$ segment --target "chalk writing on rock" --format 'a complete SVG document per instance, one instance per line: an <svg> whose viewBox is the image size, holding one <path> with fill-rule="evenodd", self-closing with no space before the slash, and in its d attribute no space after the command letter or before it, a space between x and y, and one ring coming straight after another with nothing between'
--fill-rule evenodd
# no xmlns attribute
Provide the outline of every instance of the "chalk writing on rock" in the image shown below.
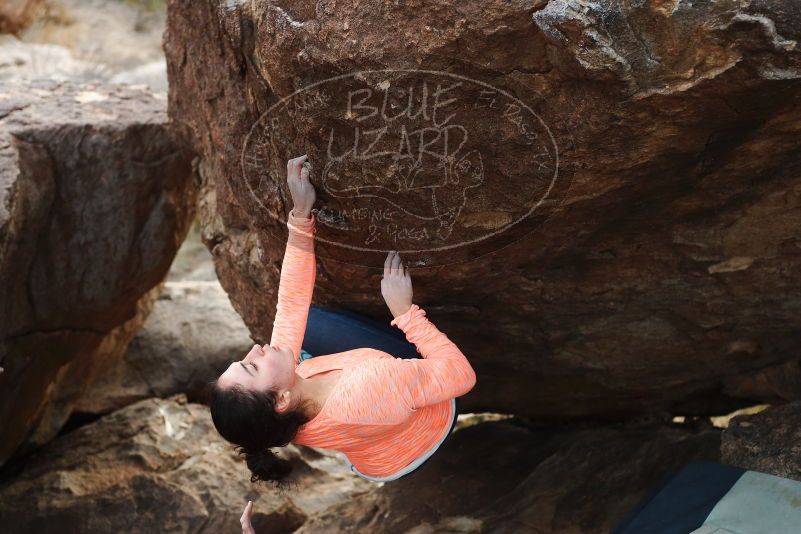
<svg viewBox="0 0 801 534"><path fill-rule="evenodd" d="M559 150L550 129L530 107L508 91L474 79L446 72L404 69L353 72L310 83L270 107L252 127L241 149L242 182L254 204L270 216L285 212L285 161L299 154L309 154L312 181L318 191L317 219L320 224L316 239L331 246L365 252L396 250L409 253L443 252L493 240L530 217L548 197L558 176ZM507 221L501 226L480 223L489 219Z"/></svg>

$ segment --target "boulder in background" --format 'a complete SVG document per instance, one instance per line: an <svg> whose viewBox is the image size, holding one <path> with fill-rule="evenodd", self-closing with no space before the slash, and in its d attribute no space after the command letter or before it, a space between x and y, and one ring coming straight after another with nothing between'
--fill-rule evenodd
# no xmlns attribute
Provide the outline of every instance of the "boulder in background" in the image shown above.
<svg viewBox="0 0 801 534"><path fill-rule="evenodd" d="M191 401L203 401L206 384L220 375L233 360L243 358L253 345L250 341L249 332L231 306L227 296L218 283L214 282L166 282L162 292L153 304L153 310L126 350L125 355L92 384L75 407L76 411L97 414L110 412L137 401L151 397L165 397L184 392Z"/></svg>
<svg viewBox="0 0 801 534"><path fill-rule="evenodd" d="M184 394L167 399L149 399L136 403L58 438L26 459L24 469L14 479L0 485L0 523L7 534L72 532L77 533L114 532L141 533L217 533L242 531L238 521L248 499L255 502L253 525L259 534L291 532L302 524L308 516L339 503L368 488L370 483L352 476L339 458L321 454L311 449L291 446L283 452L294 464L297 487L282 493L264 484L253 485L244 460L216 433L207 406L187 402Z"/></svg>
<svg viewBox="0 0 801 534"><path fill-rule="evenodd" d="M46 442L57 434L88 384L119 357L144 320L152 300L186 234L195 211L196 191L189 154L175 143L167 127L164 101L147 91L117 86L42 81L22 84L7 83L0 86L0 303L3 319L0 323L0 364L5 370L0 376L0 465L24 444L21 453Z"/></svg>

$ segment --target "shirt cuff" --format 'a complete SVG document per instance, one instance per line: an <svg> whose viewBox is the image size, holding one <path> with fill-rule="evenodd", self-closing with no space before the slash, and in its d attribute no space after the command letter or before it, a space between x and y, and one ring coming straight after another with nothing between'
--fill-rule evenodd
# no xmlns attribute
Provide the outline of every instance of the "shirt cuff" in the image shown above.
<svg viewBox="0 0 801 534"><path fill-rule="evenodd" d="M298 233L312 238L316 230L315 229L315 217L313 212L311 213L309 218L303 218L295 215L293 210L291 210L287 220L287 225L289 229Z"/></svg>
<svg viewBox="0 0 801 534"><path fill-rule="evenodd" d="M425 311L415 304L412 304L406 312L394 318L390 323L391 325L396 326L405 331L407 328L416 318L425 316Z"/></svg>

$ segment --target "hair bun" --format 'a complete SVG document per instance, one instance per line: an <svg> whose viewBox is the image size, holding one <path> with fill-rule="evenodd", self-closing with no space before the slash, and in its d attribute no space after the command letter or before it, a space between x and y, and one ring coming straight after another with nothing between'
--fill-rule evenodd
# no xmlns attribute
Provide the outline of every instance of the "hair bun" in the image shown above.
<svg viewBox="0 0 801 534"><path fill-rule="evenodd" d="M248 468L252 473L251 482L257 482L258 480L269 481L279 481L291 472L291 464L289 461L279 458L271 449L268 448L252 452L246 449L243 450Z"/></svg>

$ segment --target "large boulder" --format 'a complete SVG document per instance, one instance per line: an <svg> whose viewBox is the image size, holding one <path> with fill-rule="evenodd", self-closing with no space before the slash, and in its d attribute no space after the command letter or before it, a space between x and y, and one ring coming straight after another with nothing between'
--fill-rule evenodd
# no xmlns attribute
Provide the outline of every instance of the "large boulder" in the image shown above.
<svg viewBox="0 0 801 534"><path fill-rule="evenodd" d="M97 414L110 412L137 401L156 396L161 398L184 392L190 400L203 401L207 383L221 374L233 359L241 359L252 346L247 328L231 306L227 296L218 283L214 282L167 282L143 326L130 343L123 357L91 384L75 407L76 412Z"/></svg>
<svg viewBox="0 0 801 534"><path fill-rule="evenodd" d="M174 142L168 130L164 102L143 90L64 82L38 82L27 84L4 84L0 89L0 331L0 429L0 465L17 450L20 454L48 441L59 431L88 384L118 358L141 325L191 221L195 208L196 192L189 155Z"/></svg>
<svg viewBox="0 0 801 534"><path fill-rule="evenodd" d="M239 520L247 500L255 501L254 526L259 534L291 532L312 515L339 504L355 494L368 490L371 484L350 474L341 458L304 447L289 446L282 454L293 462L296 485L284 494L263 484L251 485L249 472L243 459L216 433L207 406L187 402L185 395L179 395L168 399L149 399L134 404L57 438L27 458L16 477L0 485L0 522L3 532L10 534L34 532L45 533L232 533L241 532Z"/></svg>
<svg viewBox="0 0 801 534"><path fill-rule="evenodd" d="M225 289L257 341L269 340L286 233L284 222L289 198L284 183L286 158L308 153L318 194L318 276L315 300L390 321L380 294L381 263L388 249L402 250L413 270L416 300L469 357L480 379L465 401L464 410L516 413L544 419L619 417L657 410L689 414L720 414L758 400L767 389L746 387L753 374L799 358L801 306L801 151L797 150L801 126L801 15L793 1L688 3L548 2L343 3L329 4L170 0L165 45L170 83L169 114L200 158L202 231Z"/></svg>
<svg viewBox="0 0 801 534"><path fill-rule="evenodd" d="M672 425L650 420L621 425L550 428L527 428L514 419L479 424L458 430L443 444L442 449L415 473L332 507L309 519L297 533L370 531L392 533L432 534L436 532L482 532L595 533L610 532L637 503L664 479L694 459L717 460L719 456L720 431L708 424L697 427Z"/></svg>

